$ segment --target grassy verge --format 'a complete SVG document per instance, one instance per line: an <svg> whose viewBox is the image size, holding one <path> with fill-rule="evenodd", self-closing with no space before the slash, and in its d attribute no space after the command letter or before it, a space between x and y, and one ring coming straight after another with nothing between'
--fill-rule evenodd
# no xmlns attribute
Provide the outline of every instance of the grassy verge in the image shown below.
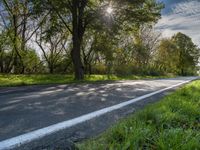
<svg viewBox="0 0 200 150"><path fill-rule="evenodd" d="M158 150L195 150L200 149L200 81L198 80L188 85L174 93L166 97L161 101L155 104L149 106L137 113L120 122L100 136L96 138L89 140L77 145L80 150L135 150L139 149Z"/></svg>
<svg viewBox="0 0 200 150"><path fill-rule="evenodd" d="M62 84L73 83L78 82L73 80L73 76L71 75L14 75L7 74L3 75L0 75L0 86L2 87L9 86L13 86L32 85L36 85L53 84ZM86 76L85 80L80 82L94 82L98 81L117 80L128 80L145 79L149 79L162 78L166 78L166 76L137 76L131 75L133 76L120 77L113 75L109 76L109 77L106 75L92 75L90 76Z"/></svg>

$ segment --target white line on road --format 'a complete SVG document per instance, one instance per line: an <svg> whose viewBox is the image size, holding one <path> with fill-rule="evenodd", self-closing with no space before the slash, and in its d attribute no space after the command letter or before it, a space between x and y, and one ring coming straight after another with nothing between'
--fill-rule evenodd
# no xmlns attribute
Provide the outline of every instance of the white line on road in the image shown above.
<svg viewBox="0 0 200 150"><path fill-rule="evenodd" d="M0 150L6 150L11 149L30 142L37 139L41 138L59 131L76 125L92 119L96 117L98 117L107 113L121 108L127 106L136 102L160 93L187 83L193 80L192 78L191 80L185 81L167 88L162 89L139 97L133 99L116 105L99 110L73 119L58 123L47 127L30 132L22 135L5 140L0 142Z"/></svg>

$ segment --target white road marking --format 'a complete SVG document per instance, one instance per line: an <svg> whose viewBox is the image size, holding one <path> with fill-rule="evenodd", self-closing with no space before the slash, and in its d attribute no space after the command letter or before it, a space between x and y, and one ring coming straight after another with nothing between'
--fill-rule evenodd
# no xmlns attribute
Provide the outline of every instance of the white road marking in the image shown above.
<svg viewBox="0 0 200 150"><path fill-rule="evenodd" d="M136 102L152 96L163 92L168 90L179 86L190 82L197 78L193 78L193 79L188 80L172 86L144 95L133 99L119 104L96 111L73 119L58 123L47 127L30 132L25 134L8 139L0 142L0 150L6 150L11 149L30 142L37 139L41 138L59 131L76 125L92 119L96 117L98 117L107 113L121 108L127 106Z"/></svg>

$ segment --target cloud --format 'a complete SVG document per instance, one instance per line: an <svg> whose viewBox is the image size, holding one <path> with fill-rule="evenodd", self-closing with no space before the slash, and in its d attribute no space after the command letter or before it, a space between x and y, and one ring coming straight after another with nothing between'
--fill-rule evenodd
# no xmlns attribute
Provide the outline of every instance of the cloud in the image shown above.
<svg viewBox="0 0 200 150"><path fill-rule="evenodd" d="M160 20L156 26L156 29L162 32L163 37L170 37L176 33L179 32L181 32L189 36L193 39L193 42L199 46L200 46L200 1L198 0L192 0L188 1L187 1L176 3L170 6L171 11L168 13L162 15L162 19Z"/></svg>
<svg viewBox="0 0 200 150"><path fill-rule="evenodd" d="M182 14L190 16L193 15L200 13L200 5L199 7L200 2L198 1L192 0L194 1L187 1L176 4L173 8L172 6L172 12L176 14Z"/></svg>

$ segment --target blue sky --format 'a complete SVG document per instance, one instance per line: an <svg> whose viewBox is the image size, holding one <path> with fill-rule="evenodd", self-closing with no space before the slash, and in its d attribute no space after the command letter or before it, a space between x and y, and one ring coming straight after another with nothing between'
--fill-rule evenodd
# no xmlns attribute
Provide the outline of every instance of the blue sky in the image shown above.
<svg viewBox="0 0 200 150"><path fill-rule="evenodd" d="M191 37L194 43L200 47L200 0L159 0L162 1L165 3L165 8L162 12L162 20L161 18L156 26L156 30L157 29L161 32L163 37L170 37L174 34L178 32L182 32L182 33L186 34Z"/></svg>

